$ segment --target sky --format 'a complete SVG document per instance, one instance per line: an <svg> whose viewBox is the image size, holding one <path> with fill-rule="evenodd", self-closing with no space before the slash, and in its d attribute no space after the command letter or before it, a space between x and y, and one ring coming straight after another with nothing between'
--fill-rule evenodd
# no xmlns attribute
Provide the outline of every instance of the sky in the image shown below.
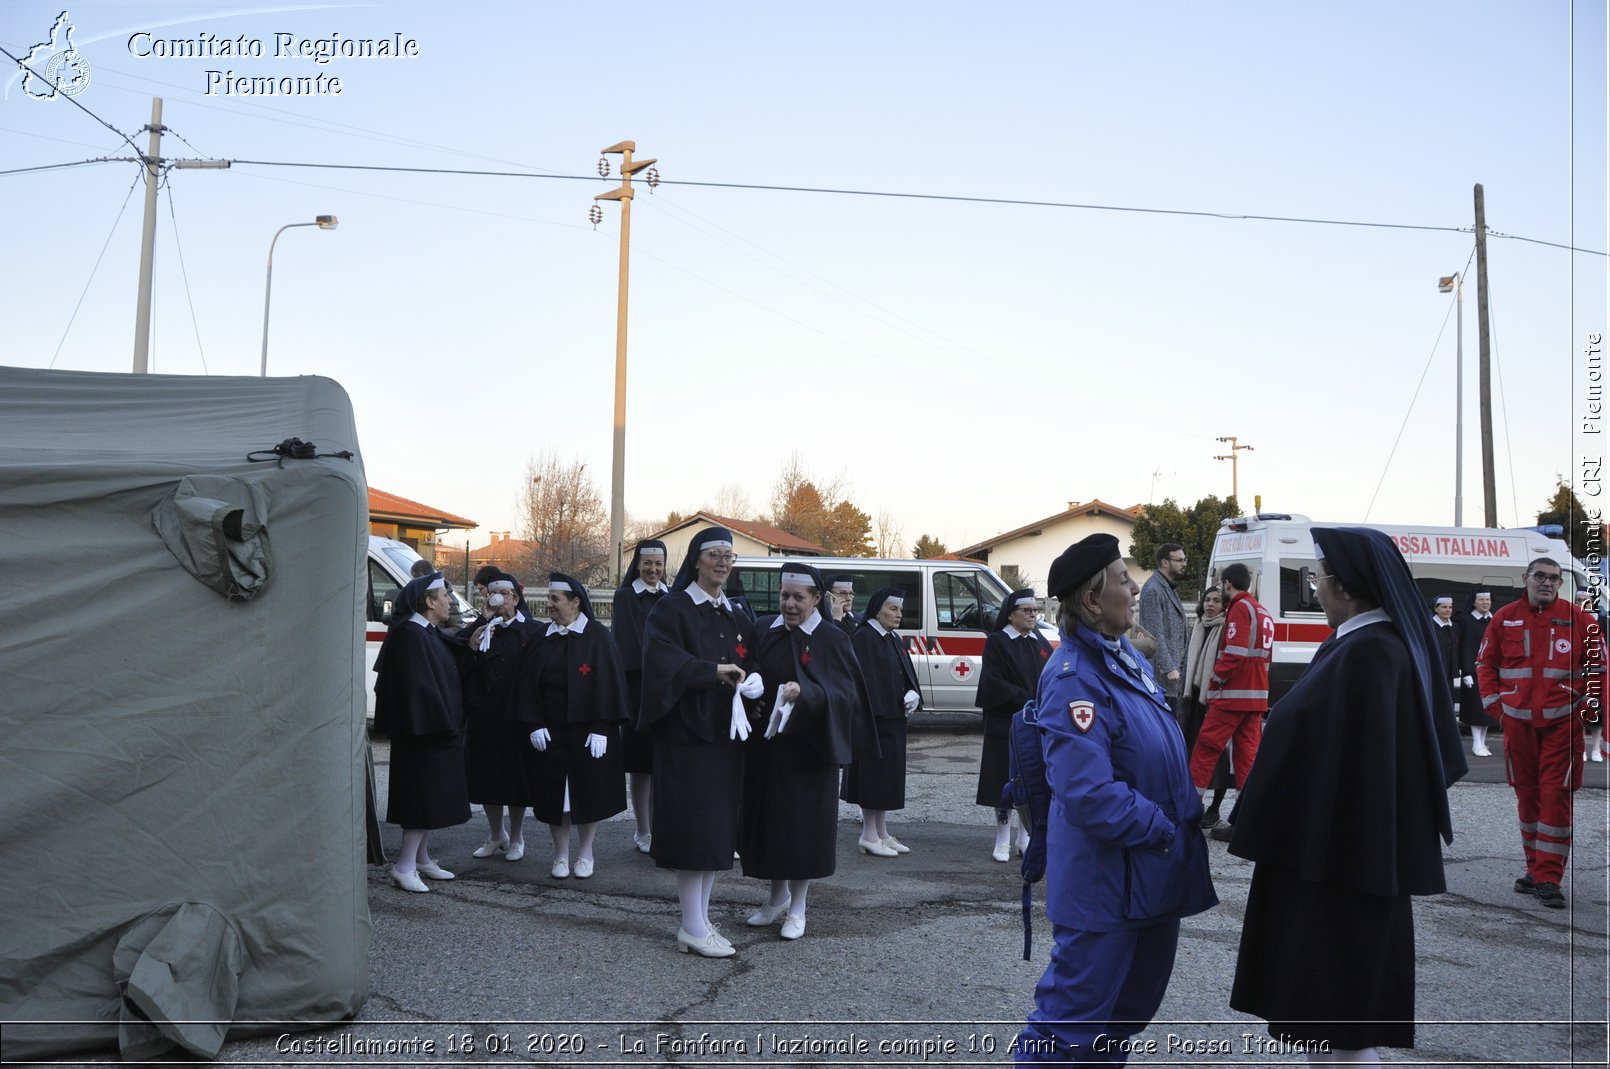
<svg viewBox="0 0 1610 1069"><path fill-rule="evenodd" d="M712 505L736 486L760 512L791 455L873 515L959 548L1092 498L1123 506L1231 493L1226 436L1238 437L1241 502L1332 521L1451 525L1454 518L1456 326L1437 277L1464 270L1464 522L1482 524L1472 186L1485 186L1499 526L1532 524L1560 477L1578 476L1602 439L1584 433L1590 332L1606 331L1606 6L1565 0L1436 6L1048 2L771 5L627 0L618 4L102 4L67 8L89 83L72 98L35 99L17 74L0 76L0 171L117 156L124 160L2 175L4 365L122 373L132 368L143 187L126 133L144 152L153 95L164 98L164 159L233 159L230 169L170 169L158 194L150 367L159 374L257 375L261 356L266 251L279 226L335 213L338 230L286 230L274 249L268 373L330 376L351 395L369 483L477 521L471 544L513 528L527 461L544 450L585 462L607 500L611 457L620 207L589 223L591 198L620 184L597 176L601 148L629 139L658 164L659 186L637 184L631 220L626 510L637 521ZM0 46L26 59L63 8L9 2L0 13ZM398 58L279 55L281 41L400 38L418 46ZM309 79L339 77L340 94L241 96L238 78ZM284 163L505 171L506 177L278 166ZM170 54L244 36L260 56ZM1358 226L1243 218L1256 215L1381 224Z"/></svg>

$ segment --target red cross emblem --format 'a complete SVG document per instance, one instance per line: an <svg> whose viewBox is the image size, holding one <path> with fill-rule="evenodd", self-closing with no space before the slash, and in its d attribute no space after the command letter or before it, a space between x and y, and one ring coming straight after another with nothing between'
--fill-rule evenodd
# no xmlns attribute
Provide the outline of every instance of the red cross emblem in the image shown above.
<svg viewBox="0 0 1610 1069"><path fill-rule="evenodd" d="M1074 726L1082 733L1086 733L1094 723L1095 713L1093 703L1089 701L1074 701L1069 703L1068 709L1070 718Z"/></svg>
<svg viewBox="0 0 1610 1069"><path fill-rule="evenodd" d="M748 651L745 645L744 646L741 641L735 646L735 653L739 658L743 658L747 656Z"/></svg>
<svg viewBox="0 0 1610 1069"><path fill-rule="evenodd" d="M1049 651L1044 648L1039 648L1039 655L1042 660L1048 659Z"/></svg>
<svg viewBox="0 0 1610 1069"><path fill-rule="evenodd" d="M584 677L590 674L591 671L589 663L584 663L579 667L578 672Z"/></svg>
<svg viewBox="0 0 1610 1069"><path fill-rule="evenodd" d="M810 663L811 658L808 649L807 649L801 654L800 661L802 665Z"/></svg>
<svg viewBox="0 0 1610 1069"><path fill-rule="evenodd" d="M973 669L969 661L964 657L957 657L950 665L950 674L957 680L964 681L972 674Z"/></svg>

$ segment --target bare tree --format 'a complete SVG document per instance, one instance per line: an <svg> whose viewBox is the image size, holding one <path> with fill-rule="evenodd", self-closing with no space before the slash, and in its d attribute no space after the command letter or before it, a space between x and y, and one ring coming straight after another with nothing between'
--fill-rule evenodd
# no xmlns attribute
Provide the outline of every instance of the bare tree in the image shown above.
<svg viewBox="0 0 1610 1069"><path fill-rule="evenodd" d="M881 559L901 556L904 540L903 529L887 508L881 508L874 519L872 531L872 539L875 549L875 555Z"/></svg>
<svg viewBox="0 0 1610 1069"><path fill-rule="evenodd" d="M586 464L578 459L564 464L552 451L546 450L528 462L518 509L518 521L521 537L535 544L533 548L533 570L538 579L550 571L560 571L586 584L607 581L609 569L609 516L601 495L587 472Z"/></svg>
<svg viewBox="0 0 1610 1069"><path fill-rule="evenodd" d="M739 483L728 483L719 488L713 508L707 510L717 515L740 520L751 520L755 518L755 511L747 493Z"/></svg>

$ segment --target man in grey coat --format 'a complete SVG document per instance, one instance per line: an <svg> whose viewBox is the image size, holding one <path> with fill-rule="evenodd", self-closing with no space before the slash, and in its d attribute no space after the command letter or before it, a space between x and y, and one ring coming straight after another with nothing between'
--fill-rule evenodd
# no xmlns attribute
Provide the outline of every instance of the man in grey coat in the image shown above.
<svg viewBox="0 0 1610 1069"><path fill-rule="evenodd" d="M1157 547L1154 573L1141 590L1139 602L1139 624L1157 641L1157 650L1152 659L1155 676L1163 682L1169 706L1178 720L1181 716L1180 699L1189 631L1185 612L1175 586L1185 572L1188 558L1179 544L1167 543Z"/></svg>

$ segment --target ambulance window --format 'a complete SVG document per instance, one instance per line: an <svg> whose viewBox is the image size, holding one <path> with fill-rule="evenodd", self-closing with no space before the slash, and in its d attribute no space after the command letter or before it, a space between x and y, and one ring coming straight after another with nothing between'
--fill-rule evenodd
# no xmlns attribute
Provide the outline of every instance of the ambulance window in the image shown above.
<svg viewBox="0 0 1610 1069"><path fill-rule="evenodd" d="M739 592L739 584L757 616L772 614L779 612L779 602L780 570L775 568L733 567L726 590L729 597Z"/></svg>
<svg viewBox="0 0 1610 1069"><path fill-rule="evenodd" d="M1445 564L1415 562L1410 565L1417 586L1425 600L1428 615L1437 596L1453 597L1456 615L1468 611L1474 592L1483 591L1492 594L1492 609L1496 610L1525 595L1523 583L1518 574L1493 574L1489 565Z"/></svg>
<svg viewBox="0 0 1610 1069"><path fill-rule="evenodd" d="M922 585L920 573L913 571L877 570L857 570L853 572L841 572L829 572L827 577L830 582L833 575L850 575L854 581L852 610L857 613L864 613L872 594L883 588L896 588L903 592L902 628L920 629L924 626Z"/></svg>
<svg viewBox="0 0 1610 1069"><path fill-rule="evenodd" d="M378 562L371 559L368 563L368 621L373 622L382 622L384 603L387 599L395 602L400 593L399 585Z"/></svg>
<svg viewBox="0 0 1610 1069"><path fill-rule="evenodd" d="M1001 605L1008 592L984 573L979 571L960 572L935 572L934 577L936 612L939 629L985 631L992 630Z"/></svg>
<svg viewBox="0 0 1610 1069"><path fill-rule="evenodd" d="M1324 615L1318 600L1313 577L1317 572L1317 561L1310 559L1283 559L1280 564L1279 615L1312 614L1318 616Z"/></svg>

